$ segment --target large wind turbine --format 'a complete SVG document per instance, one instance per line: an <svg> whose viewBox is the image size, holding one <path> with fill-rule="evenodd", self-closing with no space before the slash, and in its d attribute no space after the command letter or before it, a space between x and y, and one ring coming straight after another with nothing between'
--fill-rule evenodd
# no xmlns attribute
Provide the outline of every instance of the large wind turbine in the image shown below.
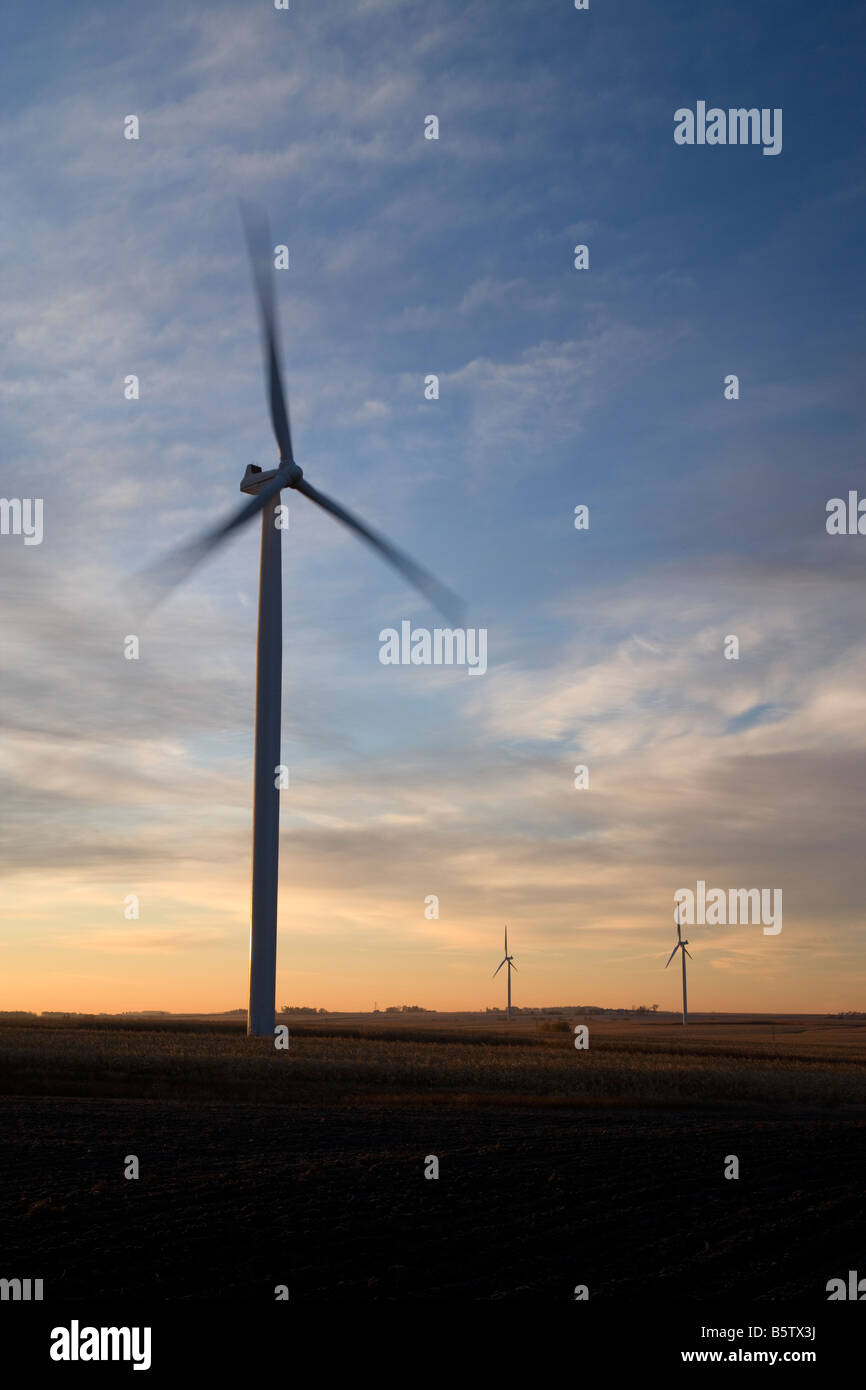
<svg viewBox="0 0 866 1390"><path fill-rule="evenodd" d="M271 424L279 451L278 467L267 470L248 465L239 489L252 498L226 521L182 548L149 572L159 599L234 531L262 513L256 677L249 1008L247 1033L274 1037L279 828L279 797L277 769L281 762L282 609L280 493L283 488L295 489L365 540L444 613L456 627L460 621L461 601L416 563L307 481L293 454L287 399L282 380L272 274L273 249L265 213L244 203L241 208L253 273L263 343Z"/></svg>
<svg viewBox="0 0 866 1390"><path fill-rule="evenodd" d="M504 965L507 965L507 1021L510 1021L511 997L511 970L517 968L513 964L513 957L508 955L507 934L507 923L505 929L504 949L505 953L504 958L493 975L492 979L497 975Z"/></svg>
<svg viewBox="0 0 866 1390"><path fill-rule="evenodd" d="M665 969L669 966L678 950L682 952L682 983L683 995L682 1020L684 1027L687 1023L687 1000L686 977L686 966L685 959L687 955L691 959L690 953L686 949L688 942L682 939L679 915L681 906L677 902L676 910L677 942L666 964Z"/></svg>

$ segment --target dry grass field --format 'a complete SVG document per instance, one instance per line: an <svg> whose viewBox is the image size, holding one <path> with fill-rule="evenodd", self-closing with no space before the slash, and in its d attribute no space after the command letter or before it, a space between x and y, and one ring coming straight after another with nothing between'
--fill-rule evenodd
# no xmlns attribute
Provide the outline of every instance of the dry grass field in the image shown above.
<svg viewBox="0 0 866 1390"><path fill-rule="evenodd" d="M43 1019L0 1023L3 1163L0 1169L0 1243L8 1269L46 1279L46 1298L271 1299L278 1283L299 1299L569 1299L575 1283L587 1282L594 1298L713 1300L735 1292L746 1299L824 1301L826 1280L863 1264L866 1224L862 1169L866 1123L866 1021L845 1019L696 1017L686 1030L670 1017L589 1018L590 1050L573 1048L573 1016L561 1028L523 1015L508 1027L497 1015L288 1017L289 1050L245 1038L240 1020ZM122 1174L127 1154L139 1157L141 1177L128 1182ZM740 1179L725 1180L723 1166L731 1153L740 1158ZM424 1179L425 1158L433 1153L441 1162L438 1181Z"/></svg>
<svg viewBox="0 0 866 1390"><path fill-rule="evenodd" d="M392 1104L472 1098L480 1103L501 1098L523 1104L808 1104L819 1108L866 1105L866 1020L696 1018L686 1029L671 1020L636 1016L634 1020L588 1019L589 1049L575 1049L572 1028L584 1019L576 1014L573 1020L516 1019L510 1025L486 1015L432 1016L409 1023L404 1016L336 1015L284 1020L289 1028L289 1048L278 1052L269 1041L246 1039L242 1022L215 1020L45 1019L0 1025L0 1094L251 1101L279 1104L386 1096Z"/></svg>

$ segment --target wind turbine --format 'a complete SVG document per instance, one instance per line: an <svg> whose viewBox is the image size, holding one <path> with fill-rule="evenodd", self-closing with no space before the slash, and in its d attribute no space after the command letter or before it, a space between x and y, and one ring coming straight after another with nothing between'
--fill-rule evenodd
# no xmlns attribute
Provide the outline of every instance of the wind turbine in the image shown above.
<svg viewBox="0 0 866 1390"><path fill-rule="evenodd" d="M686 971L685 957L688 956L691 960L691 956L687 949L688 941L682 940L679 916L680 908L678 901L676 907L677 942L666 964L665 969L669 966L678 950L682 951L682 973L683 1005L682 1010L684 1027L687 1022L687 1004Z"/></svg>
<svg viewBox="0 0 866 1390"><path fill-rule="evenodd" d="M505 936L504 947L505 953L504 958L494 973L492 979L496 976L504 965L507 965L507 1021L510 1021L511 997L511 970L517 968L513 964L513 957L508 955L507 932L507 923L505 929Z"/></svg>
<svg viewBox="0 0 866 1390"><path fill-rule="evenodd" d="M286 393L283 386L272 274L272 245L266 216L262 211L242 202L241 212L253 274L263 345L271 422L279 453L278 467L267 470L249 464L239 486L251 499L229 518L147 571L158 601L233 532L262 513L256 675L249 1009L247 1034L273 1037L275 1009L279 827L279 795L276 773L280 763L282 670L282 608L280 491L285 488L296 490L365 540L458 626L462 615L461 601L420 566L349 512L310 484L294 458Z"/></svg>

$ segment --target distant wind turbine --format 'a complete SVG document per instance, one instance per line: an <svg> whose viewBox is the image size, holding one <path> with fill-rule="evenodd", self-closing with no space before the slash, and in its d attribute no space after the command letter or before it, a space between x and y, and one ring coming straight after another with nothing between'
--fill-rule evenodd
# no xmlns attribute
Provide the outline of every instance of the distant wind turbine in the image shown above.
<svg viewBox="0 0 866 1390"><path fill-rule="evenodd" d="M513 957L508 955L507 932L507 923L505 929L504 949L505 953L504 958L491 978L495 978L504 965L507 965L507 1021L510 1021L511 999L511 970L517 968L513 964Z"/></svg>
<svg viewBox="0 0 866 1390"><path fill-rule="evenodd" d="M272 272L273 247L265 213L242 202L241 209L252 267L263 343L271 424L279 451L278 467L265 471L253 465L248 466L239 487L252 498L228 519L152 567L147 574L154 602L160 600L227 537L262 513L256 679L250 968L248 1035L273 1037L275 1013L279 826L279 796L277 772L280 764L282 671L282 607L280 490L287 488L298 491L367 542L433 603L455 627L461 622L461 601L421 567L336 502L311 485L294 459L287 401L282 379Z"/></svg>
<svg viewBox="0 0 866 1390"><path fill-rule="evenodd" d="M677 942L666 964L665 968L667 969L678 950L682 951L682 985L683 993L682 1020L684 1027L688 1022L687 1007L686 968L685 958L687 955L691 960L691 956L687 949L688 941L682 940L679 916L681 906L677 903L676 910Z"/></svg>

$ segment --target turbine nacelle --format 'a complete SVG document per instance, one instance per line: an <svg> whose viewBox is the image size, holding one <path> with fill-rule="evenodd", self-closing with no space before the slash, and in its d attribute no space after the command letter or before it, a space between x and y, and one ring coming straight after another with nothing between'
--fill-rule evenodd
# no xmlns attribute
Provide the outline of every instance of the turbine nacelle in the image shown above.
<svg viewBox="0 0 866 1390"><path fill-rule="evenodd" d="M240 484L240 490L245 493L256 494L268 483L279 476L285 479L282 485L288 488L295 488L303 477L303 470L293 461L282 464L276 469L264 470L253 464L248 465Z"/></svg>
<svg viewBox="0 0 866 1390"><path fill-rule="evenodd" d="M687 950L688 941L679 937L677 942L672 951L665 966L666 969L675 957L678 951L682 951L684 957L692 958L690 954Z"/></svg>

